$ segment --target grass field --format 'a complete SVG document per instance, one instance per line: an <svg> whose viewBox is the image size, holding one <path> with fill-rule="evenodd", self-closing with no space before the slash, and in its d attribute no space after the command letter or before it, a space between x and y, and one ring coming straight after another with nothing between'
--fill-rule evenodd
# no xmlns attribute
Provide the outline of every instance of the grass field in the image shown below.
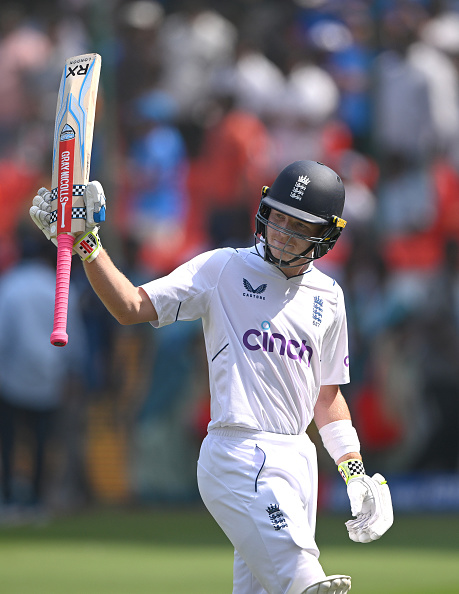
<svg viewBox="0 0 459 594"><path fill-rule="evenodd" d="M159 506L150 511L100 510L54 520L43 525L0 527L0 593L7 594L231 594L232 548L207 512L199 508L173 510ZM343 521L348 518L337 516L319 516L317 539L322 552L321 561L327 573L349 573L353 578L352 594L459 594L459 516L440 516L397 516L395 525L380 541L366 545L359 545L348 540Z"/></svg>

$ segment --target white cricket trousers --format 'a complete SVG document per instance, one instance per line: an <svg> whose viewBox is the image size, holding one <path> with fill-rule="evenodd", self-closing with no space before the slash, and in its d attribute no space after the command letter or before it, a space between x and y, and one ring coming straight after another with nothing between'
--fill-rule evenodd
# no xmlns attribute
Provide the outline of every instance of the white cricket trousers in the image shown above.
<svg viewBox="0 0 459 594"><path fill-rule="evenodd" d="M202 443L198 464L198 485L203 502L235 547L233 587L233 594L300 594L310 585L323 579L325 574L318 560L319 552L314 538L317 506L317 459L315 447L307 435L292 436L233 428L212 429Z"/></svg>

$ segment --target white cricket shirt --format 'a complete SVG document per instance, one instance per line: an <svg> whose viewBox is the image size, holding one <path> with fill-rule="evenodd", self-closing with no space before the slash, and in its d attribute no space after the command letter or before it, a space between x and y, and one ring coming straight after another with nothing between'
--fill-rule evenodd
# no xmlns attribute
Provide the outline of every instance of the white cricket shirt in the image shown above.
<svg viewBox="0 0 459 594"><path fill-rule="evenodd" d="M193 320L202 318L208 360L211 397L211 421L208 428L235 426L283 434L299 434L305 432L313 417L315 405L321 385L341 385L349 382L349 366L346 317L343 292L335 281L311 265L305 274L289 279L277 268L260 257L254 248L233 249L225 248L204 253L179 267L169 275L143 285L158 314L158 320L152 326L161 327L179 320Z"/></svg>

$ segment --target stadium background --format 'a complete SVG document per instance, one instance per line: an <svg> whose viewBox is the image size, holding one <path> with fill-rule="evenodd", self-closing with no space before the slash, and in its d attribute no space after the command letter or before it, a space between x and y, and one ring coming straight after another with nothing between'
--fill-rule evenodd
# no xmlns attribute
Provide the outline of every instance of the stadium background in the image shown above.
<svg viewBox="0 0 459 594"><path fill-rule="evenodd" d="M269 184L283 165L300 158L321 160L338 171L347 185L346 230L335 249L318 266L342 283L348 308L352 383L343 388L360 435L367 470L383 472L390 480L397 522L387 537L367 551L348 542L342 523L348 512L346 492L312 426L309 433L318 446L321 478L318 538L331 572L354 568L356 592L383 592L391 579L390 592L459 592L452 566L458 551L459 476L459 285L458 280L459 190L459 3L454 1L270 0L140 2L65 0L3 3L0 12L0 277L19 264L18 229L23 233L31 198L38 187L49 185L56 94L65 57L96 50L103 58L91 177L102 181L108 198L108 221L101 234L116 263L136 284L161 275L200 251L223 245L249 245L262 184ZM149 327L120 328L93 295L78 264L71 269L75 300L84 322L83 364L63 392L46 468L46 498L38 512L27 508L31 461L27 434L21 434L16 459L14 490L21 505L11 514L0 507L0 547L8 555L0 566L0 580L9 584L8 593L32 591L42 579L43 591L130 592L156 591L173 594L176 572L200 592L230 591L231 550L201 508L195 482L195 463L208 418L208 383L200 323L183 323L154 333ZM101 558L85 583L72 561L53 576L69 545L69 558L85 565L88 550ZM20 567L24 561L37 571L31 586L22 581ZM182 569L162 569L167 551Z"/></svg>

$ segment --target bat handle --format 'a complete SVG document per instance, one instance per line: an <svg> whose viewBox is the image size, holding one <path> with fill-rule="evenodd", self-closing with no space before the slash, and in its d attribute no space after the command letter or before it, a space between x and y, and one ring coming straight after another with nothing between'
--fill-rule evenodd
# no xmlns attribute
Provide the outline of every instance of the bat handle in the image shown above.
<svg viewBox="0 0 459 594"><path fill-rule="evenodd" d="M66 331L67 319L69 290L72 252L74 239L73 235L66 233L60 233L57 238L58 243L55 299L54 322L53 330L50 339L52 345L62 347L68 343L68 336Z"/></svg>

